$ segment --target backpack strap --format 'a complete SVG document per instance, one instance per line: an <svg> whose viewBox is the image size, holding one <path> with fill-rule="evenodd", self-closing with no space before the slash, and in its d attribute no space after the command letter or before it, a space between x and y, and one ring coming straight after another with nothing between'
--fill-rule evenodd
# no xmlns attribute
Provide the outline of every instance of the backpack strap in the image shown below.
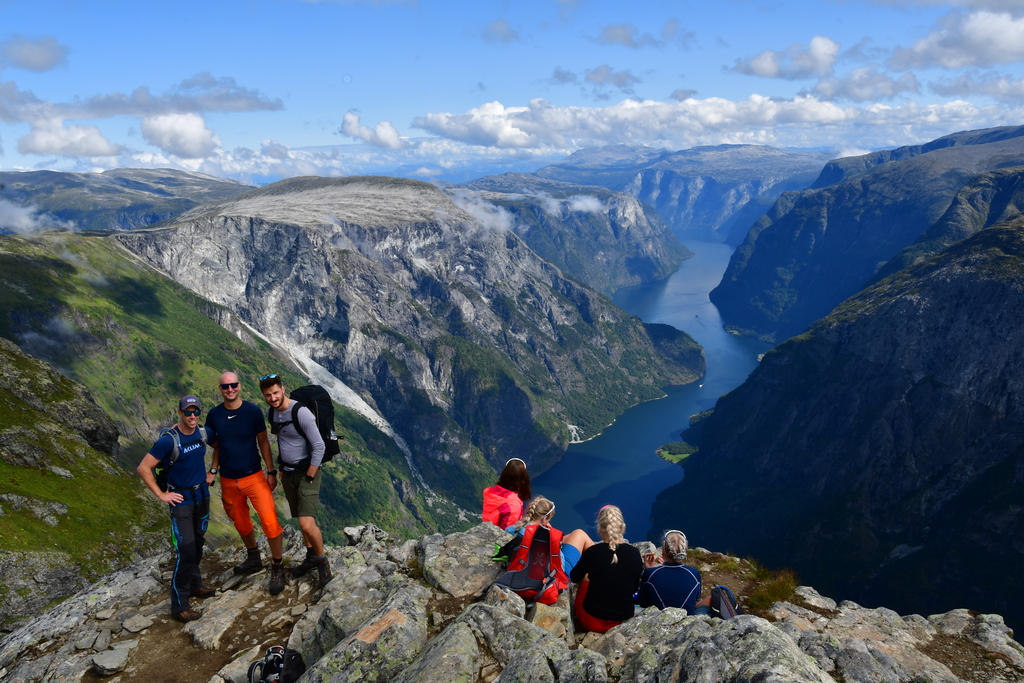
<svg viewBox="0 0 1024 683"><path fill-rule="evenodd" d="M301 461L295 465L295 469L304 471L307 470L311 461L311 454L312 446L308 437L305 433L298 420L298 410L305 405L301 402L291 399L290 418L288 421L280 422L273 421L273 414L276 410L272 407L268 407L267 412L267 421L271 427L271 433L276 435L286 426L290 424L294 426L299 435L306 441L306 457ZM277 461L279 469L283 470L285 465L280 454L280 442L278 442L279 452Z"/></svg>

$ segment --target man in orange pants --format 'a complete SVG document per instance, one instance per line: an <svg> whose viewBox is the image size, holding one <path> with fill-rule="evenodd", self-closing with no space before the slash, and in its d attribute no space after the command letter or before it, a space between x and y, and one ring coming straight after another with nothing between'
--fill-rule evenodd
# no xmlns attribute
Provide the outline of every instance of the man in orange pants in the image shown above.
<svg viewBox="0 0 1024 683"><path fill-rule="evenodd" d="M218 469L221 476L221 492L224 509L233 522L248 552L247 559L233 568L236 574L255 573L263 568L250 515L249 502L256 511L271 550L272 560L269 587L271 595L278 595L285 586L282 550L282 528L278 521L272 493L278 482L262 410L253 403L242 400L239 378L234 372L226 372L220 377L219 388L224 401L209 411L206 426L213 429L217 436L210 470L207 476L208 483L212 483ZM262 471L261 457L266 466L266 472Z"/></svg>

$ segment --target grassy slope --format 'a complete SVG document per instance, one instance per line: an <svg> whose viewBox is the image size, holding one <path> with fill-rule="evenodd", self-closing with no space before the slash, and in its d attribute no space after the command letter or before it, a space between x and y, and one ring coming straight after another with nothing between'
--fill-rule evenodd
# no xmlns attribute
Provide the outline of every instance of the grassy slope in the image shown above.
<svg viewBox="0 0 1024 683"><path fill-rule="evenodd" d="M62 234L31 241L14 237L0 237L0 333L90 388L98 404L115 420L122 432L122 465L133 468L152 443L160 426L171 422L177 396L194 392L210 407L218 400L215 382L223 369L235 369L243 379L244 397L257 397L256 377L270 371L279 372L292 387L305 383L266 343L254 338L250 346L209 319L201 310L216 308L172 281L134 262L108 240ZM338 423L347 437L346 453L326 469L324 528L330 540L340 540L341 526L371 522L403 536L459 526L452 508L443 504L431 506L417 493L402 501L391 482L412 480L405 460L389 438L352 411L338 407ZM230 538L233 532L222 520L211 528L214 535Z"/></svg>

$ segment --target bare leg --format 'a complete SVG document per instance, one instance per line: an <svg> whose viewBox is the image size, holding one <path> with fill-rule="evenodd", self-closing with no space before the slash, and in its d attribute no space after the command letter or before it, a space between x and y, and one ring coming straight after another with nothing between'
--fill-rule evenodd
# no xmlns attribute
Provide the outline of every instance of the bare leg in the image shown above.
<svg viewBox="0 0 1024 683"><path fill-rule="evenodd" d="M255 529L248 534L244 536L240 536L242 541L247 550L251 550L256 548L257 544L255 536Z"/></svg>
<svg viewBox="0 0 1024 683"><path fill-rule="evenodd" d="M312 548L317 557L323 556L324 550L324 546L321 532L316 523L316 518L311 516L298 516L298 522L307 547Z"/></svg>
<svg viewBox="0 0 1024 683"><path fill-rule="evenodd" d="M596 544L583 529L576 529L564 536L562 542L572 546L578 550L581 555L588 548Z"/></svg>
<svg viewBox="0 0 1024 683"><path fill-rule="evenodd" d="M274 560L281 560L283 556L283 533L275 538L268 538L268 544L271 550L272 556Z"/></svg>

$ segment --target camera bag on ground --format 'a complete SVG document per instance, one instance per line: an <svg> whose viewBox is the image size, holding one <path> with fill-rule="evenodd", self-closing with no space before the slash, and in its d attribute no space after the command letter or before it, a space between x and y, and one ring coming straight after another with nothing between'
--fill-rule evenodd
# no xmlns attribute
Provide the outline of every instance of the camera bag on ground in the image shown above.
<svg viewBox="0 0 1024 683"><path fill-rule="evenodd" d="M248 670L248 683L294 683L306 670L306 666L300 653L295 650L276 645L268 648L263 659L252 662Z"/></svg>

